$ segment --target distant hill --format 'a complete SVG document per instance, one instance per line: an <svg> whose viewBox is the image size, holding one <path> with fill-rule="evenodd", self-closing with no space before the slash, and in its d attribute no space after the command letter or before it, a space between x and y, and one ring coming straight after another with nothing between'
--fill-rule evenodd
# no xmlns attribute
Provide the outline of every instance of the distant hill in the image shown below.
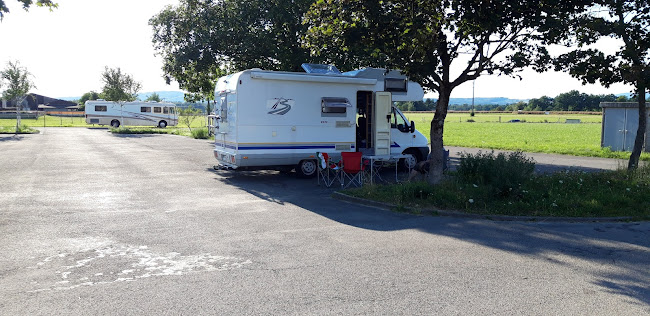
<svg viewBox="0 0 650 316"><path fill-rule="evenodd" d="M163 101L175 103L180 103L185 102L184 99L184 92L180 91L157 91L154 93L157 93ZM144 92L138 94L138 99L143 100L147 99L153 92Z"/></svg>

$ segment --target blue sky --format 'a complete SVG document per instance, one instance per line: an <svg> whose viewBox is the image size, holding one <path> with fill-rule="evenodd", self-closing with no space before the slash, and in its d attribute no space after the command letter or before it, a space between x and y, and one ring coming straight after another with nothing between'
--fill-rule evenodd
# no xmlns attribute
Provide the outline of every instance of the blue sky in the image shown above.
<svg viewBox="0 0 650 316"><path fill-rule="evenodd" d="M16 0L6 0L11 11L0 24L0 36L2 43L0 50L0 68L10 60L17 60L32 73L37 87L33 92L54 97L79 96L91 90L101 91L101 76L104 66L119 67L142 83L142 92L156 91L179 90L177 84L166 85L162 77L162 59L155 57L151 41L151 28L148 24L149 18L161 11L168 4L176 5L178 0L141 0L137 1L121 0L108 1L92 0L56 0L60 7L51 12L44 8L32 7L28 13L23 11ZM522 80L499 76L486 76L476 80L474 93L476 97L506 97L520 99L539 97L543 95L553 96L574 89L587 93L600 94L629 92L632 88L622 85L615 85L607 89L599 85L584 86L577 80L564 73L553 72L538 74L531 70L521 72ZM454 90L451 97L472 97L472 83L468 82ZM597 44L602 47L615 47L617 42L606 40ZM426 97L435 97L434 93Z"/></svg>

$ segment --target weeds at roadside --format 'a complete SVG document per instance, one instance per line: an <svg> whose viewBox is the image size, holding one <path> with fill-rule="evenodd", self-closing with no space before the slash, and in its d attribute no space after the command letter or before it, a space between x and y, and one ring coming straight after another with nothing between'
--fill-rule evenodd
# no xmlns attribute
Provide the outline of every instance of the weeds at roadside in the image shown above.
<svg viewBox="0 0 650 316"><path fill-rule="evenodd" d="M183 136L188 136L197 139L209 139L208 132L206 127L192 129L190 133L189 129L181 128L168 128L146 127L120 127L118 128L110 128L110 133L121 134L167 134Z"/></svg>
<svg viewBox="0 0 650 316"><path fill-rule="evenodd" d="M16 130L15 126L0 126L0 134L34 134L39 133L39 131L28 126L23 124L23 125L19 126L18 130Z"/></svg>
<svg viewBox="0 0 650 316"><path fill-rule="evenodd" d="M457 171L447 173L444 181L436 186L432 186L425 182L415 182L391 185L375 185L345 191L348 195L395 204L402 210L409 209L446 209L478 214L555 217L631 217L637 219L650 218L650 167L646 165L631 173L625 170L594 172L570 171L547 174L532 174L533 162L520 153L512 153L510 157L480 153L476 155L465 155Z"/></svg>

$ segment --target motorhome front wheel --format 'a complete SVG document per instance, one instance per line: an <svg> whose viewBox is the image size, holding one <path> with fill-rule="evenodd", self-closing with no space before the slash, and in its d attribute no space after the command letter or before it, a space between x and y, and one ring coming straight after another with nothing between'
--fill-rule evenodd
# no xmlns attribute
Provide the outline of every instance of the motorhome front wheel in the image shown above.
<svg viewBox="0 0 650 316"><path fill-rule="evenodd" d="M418 162L422 160L423 159L419 159L419 154L416 152L412 150L407 150L403 153L411 156L408 157L403 159L401 159L401 167L404 169L410 170L410 169L414 168L417 163Z"/></svg>
<svg viewBox="0 0 650 316"><path fill-rule="evenodd" d="M167 126L167 122L163 120L159 122L158 125L159 128L165 128Z"/></svg>
<svg viewBox="0 0 650 316"><path fill-rule="evenodd" d="M117 120L112 120L110 125L112 126L110 127L117 128L120 126L120 122Z"/></svg>

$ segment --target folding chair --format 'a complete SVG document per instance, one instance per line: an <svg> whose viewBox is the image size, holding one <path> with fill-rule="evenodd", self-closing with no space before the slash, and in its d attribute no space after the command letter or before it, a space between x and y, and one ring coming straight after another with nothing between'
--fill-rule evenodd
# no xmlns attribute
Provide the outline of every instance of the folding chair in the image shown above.
<svg viewBox="0 0 650 316"><path fill-rule="evenodd" d="M318 168L317 179L319 186L321 179L326 187L330 187L334 182L338 181L342 183L340 176L340 167L336 164L332 162L328 154L319 152L317 153L318 161Z"/></svg>
<svg viewBox="0 0 650 316"><path fill-rule="evenodd" d="M363 185L365 167L362 160L362 152L341 152L342 174L342 178L343 180L347 179L349 182L345 185L345 189L352 184L359 187Z"/></svg>

